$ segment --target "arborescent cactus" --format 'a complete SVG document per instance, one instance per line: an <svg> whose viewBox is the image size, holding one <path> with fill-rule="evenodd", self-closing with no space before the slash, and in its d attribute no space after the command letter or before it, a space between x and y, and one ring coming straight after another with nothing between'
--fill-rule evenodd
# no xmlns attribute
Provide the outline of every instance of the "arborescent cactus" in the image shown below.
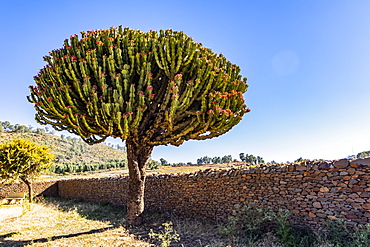
<svg viewBox="0 0 370 247"><path fill-rule="evenodd" d="M47 64L34 78L37 87L30 86L31 94L28 98L30 102L35 104L37 122L51 125L57 130L65 130L78 135L86 142L92 144L102 142L108 137L118 137L126 142L130 175L128 217L131 223L137 222L144 206L143 201L145 177L145 163L149 157L154 146L171 144L177 146L190 139L201 140L216 137L227 132L240 121L243 115L249 110L244 103L243 94L247 89L246 79L240 75L240 68L230 62L222 55L217 55L181 32L169 30L143 32L120 27L107 30L100 30L81 32L81 37L75 35L66 40L62 48L52 51L49 56L43 57Z"/></svg>

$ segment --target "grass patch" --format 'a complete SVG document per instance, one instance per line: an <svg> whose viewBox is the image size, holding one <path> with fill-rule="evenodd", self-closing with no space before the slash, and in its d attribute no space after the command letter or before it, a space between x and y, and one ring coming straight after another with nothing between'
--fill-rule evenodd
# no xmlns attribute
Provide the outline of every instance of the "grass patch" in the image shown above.
<svg viewBox="0 0 370 247"><path fill-rule="evenodd" d="M149 246L150 244L139 240L129 233L124 226L125 215L122 209L106 205L52 198L36 204L28 204L28 208L26 212L17 217L11 218L7 218L0 229L0 245L3 246Z"/></svg>

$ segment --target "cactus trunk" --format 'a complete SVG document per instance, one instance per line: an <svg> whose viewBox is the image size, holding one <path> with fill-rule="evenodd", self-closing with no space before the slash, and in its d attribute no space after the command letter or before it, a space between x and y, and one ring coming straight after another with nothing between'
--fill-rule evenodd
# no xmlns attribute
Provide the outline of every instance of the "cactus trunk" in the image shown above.
<svg viewBox="0 0 370 247"><path fill-rule="evenodd" d="M129 183L127 211L128 216L127 217L129 225L140 225L142 218L141 216L144 210L144 196L145 184L146 172L145 168L146 162L150 156L153 149L154 148L146 145L141 145L133 140L129 139L126 141L127 153L128 164L129 170Z"/></svg>

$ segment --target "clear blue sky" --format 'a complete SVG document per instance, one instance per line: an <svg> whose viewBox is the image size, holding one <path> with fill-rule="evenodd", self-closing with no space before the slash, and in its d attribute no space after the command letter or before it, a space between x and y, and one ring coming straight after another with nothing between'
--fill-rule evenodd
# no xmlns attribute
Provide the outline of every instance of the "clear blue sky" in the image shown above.
<svg viewBox="0 0 370 247"><path fill-rule="evenodd" d="M241 152L262 156L266 161L292 161L300 157L311 159L338 159L370 149L370 1L314 0L307 1L291 0L268 1L258 0L202 1L198 0L172 1L81 0L48 1L42 0L0 0L0 121L36 126L33 106L26 100L29 85L34 85L33 77L45 64L42 57L50 51L61 47L64 39L81 31L107 28L120 25L144 31L166 29L181 30L198 42L218 53L223 53L230 61L239 65L250 86L245 96L247 105L253 110L245 116L242 122L225 135L206 141L189 141L178 147L166 146L155 148L151 158L159 160L162 156L170 162L196 162L197 158L207 155L211 157L231 154L236 159ZM112 143L120 143L120 140L108 140Z"/></svg>

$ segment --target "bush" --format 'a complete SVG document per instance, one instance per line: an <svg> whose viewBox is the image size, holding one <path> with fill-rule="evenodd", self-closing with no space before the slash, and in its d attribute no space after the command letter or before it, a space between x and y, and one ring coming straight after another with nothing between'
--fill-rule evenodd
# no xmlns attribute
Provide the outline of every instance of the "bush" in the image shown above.
<svg viewBox="0 0 370 247"><path fill-rule="evenodd" d="M315 234L310 230L306 228L297 226L289 222L290 212L287 210L280 209L276 211L269 207L265 208L261 208L254 203L249 203L236 206L229 218L227 223L219 228L221 234L228 237L239 239L239 241L245 244L250 244L272 234L277 241L285 247L292 247L296 246L305 247L313 247L317 242Z"/></svg>
<svg viewBox="0 0 370 247"><path fill-rule="evenodd" d="M335 218L327 220L327 239L332 243L340 246L355 247L365 247L370 246L370 224L363 225L359 225L352 228L349 227L347 222L340 218Z"/></svg>

